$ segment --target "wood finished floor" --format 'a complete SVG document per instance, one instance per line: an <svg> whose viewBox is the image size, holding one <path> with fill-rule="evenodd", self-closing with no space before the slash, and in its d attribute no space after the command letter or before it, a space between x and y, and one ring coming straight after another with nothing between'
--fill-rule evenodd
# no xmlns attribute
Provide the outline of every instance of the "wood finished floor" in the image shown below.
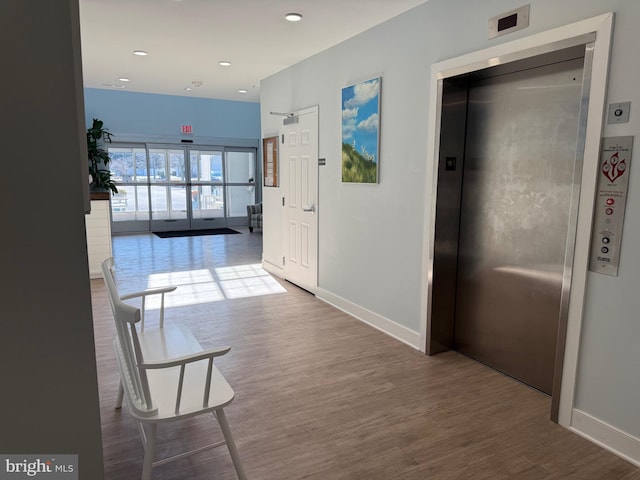
<svg viewBox="0 0 640 480"><path fill-rule="evenodd" d="M233 349L216 363L236 391L235 401L225 409L249 479L255 480L338 479L388 480L515 479L597 479L640 480L640 469L549 421L550 398L454 352L428 357L345 314L292 285L241 266L260 264L262 234L240 229L244 234L162 239L148 234L113 238L117 282L121 292L138 290L153 284L179 283L166 318L189 325L204 347L228 344ZM114 411L118 380L112 346L114 327L102 280L92 280L92 288L106 479L140 479L143 453L138 428L125 409ZM228 453L224 447L153 469L153 479L237 479ZM159 427L158 456L165 456L221 438L216 422L203 417L181 424ZM241 298L247 292L264 292L282 292Z"/></svg>

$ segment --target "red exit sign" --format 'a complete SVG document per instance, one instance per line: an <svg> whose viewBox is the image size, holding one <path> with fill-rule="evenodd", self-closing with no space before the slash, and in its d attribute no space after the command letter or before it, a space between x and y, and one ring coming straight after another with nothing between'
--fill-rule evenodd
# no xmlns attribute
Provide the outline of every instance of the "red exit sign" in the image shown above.
<svg viewBox="0 0 640 480"><path fill-rule="evenodd" d="M182 134L191 134L193 133L193 129L191 125L181 125L180 130Z"/></svg>

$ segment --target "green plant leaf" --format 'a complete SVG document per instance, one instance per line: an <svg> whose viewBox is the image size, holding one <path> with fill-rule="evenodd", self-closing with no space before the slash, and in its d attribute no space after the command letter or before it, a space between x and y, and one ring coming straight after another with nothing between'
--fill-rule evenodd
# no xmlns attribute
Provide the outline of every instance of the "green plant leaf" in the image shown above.
<svg viewBox="0 0 640 480"><path fill-rule="evenodd" d="M94 118L91 127L87 129L87 153L89 168L89 173L93 179L92 187L100 189L108 189L117 194L117 187L111 178L111 174L108 168L107 168L111 160L109 156L108 150L104 149L99 142L105 143L106 142L111 143L112 134L105 128L102 120Z"/></svg>

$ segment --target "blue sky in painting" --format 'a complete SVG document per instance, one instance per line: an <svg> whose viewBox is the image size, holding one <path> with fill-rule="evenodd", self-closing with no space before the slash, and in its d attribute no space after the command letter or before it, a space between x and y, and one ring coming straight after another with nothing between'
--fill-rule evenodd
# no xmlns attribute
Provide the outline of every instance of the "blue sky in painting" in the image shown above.
<svg viewBox="0 0 640 480"><path fill-rule="evenodd" d="M342 89L342 142L352 145L355 141L356 150L376 162L378 161L379 102L380 84L380 78L376 78Z"/></svg>

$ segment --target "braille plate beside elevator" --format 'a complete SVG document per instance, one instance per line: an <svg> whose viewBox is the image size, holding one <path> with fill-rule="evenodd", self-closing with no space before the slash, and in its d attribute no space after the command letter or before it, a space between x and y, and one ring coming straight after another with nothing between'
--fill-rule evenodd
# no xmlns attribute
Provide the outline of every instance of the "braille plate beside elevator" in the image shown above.
<svg viewBox="0 0 640 480"><path fill-rule="evenodd" d="M590 269L591 271L612 276L618 276L619 261L621 241L628 185L629 170L632 152L633 136L603 138L598 176L598 189L596 195L596 201L591 246Z"/></svg>

